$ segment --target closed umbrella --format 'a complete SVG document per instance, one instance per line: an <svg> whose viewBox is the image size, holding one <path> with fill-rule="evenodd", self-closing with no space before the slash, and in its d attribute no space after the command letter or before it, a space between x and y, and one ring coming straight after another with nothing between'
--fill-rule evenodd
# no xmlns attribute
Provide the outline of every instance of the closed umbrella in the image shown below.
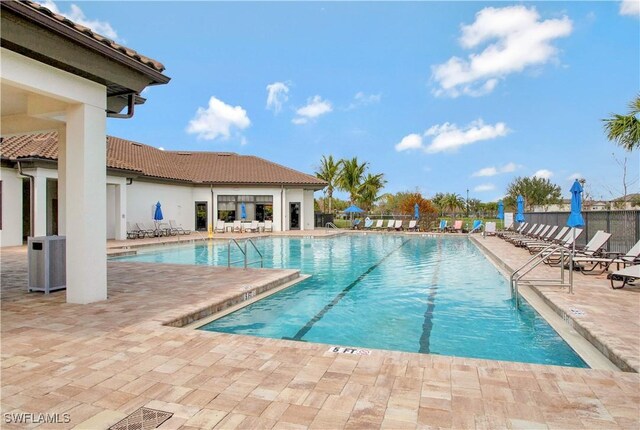
<svg viewBox="0 0 640 430"><path fill-rule="evenodd" d="M573 233L572 252L570 264L570 278L571 280L570 287L572 291L573 262L573 258L575 255L575 228L584 226L585 224L581 213L582 199L582 195L583 189L579 181L575 180L570 190L571 194L571 211L566 224L572 229Z"/></svg>
<svg viewBox="0 0 640 430"><path fill-rule="evenodd" d="M416 220L419 219L419 207L418 203L415 203L414 208L414 217Z"/></svg>
<svg viewBox="0 0 640 430"><path fill-rule="evenodd" d="M161 207L161 203L158 201L155 206L154 216L153 217L154 221L161 221L163 220L163 216Z"/></svg>
<svg viewBox="0 0 640 430"><path fill-rule="evenodd" d="M504 218L504 205L502 200L499 200L498 205L498 211L497 218L503 220Z"/></svg>
<svg viewBox="0 0 640 430"><path fill-rule="evenodd" d="M242 220L246 220L247 216L246 211L246 207L244 202L242 203L241 204L241 218Z"/></svg>
<svg viewBox="0 0 640 430"><path fill-rule="evenodd" d="M518 195L517 200L517 212L515 217L515 221L520 223L525 221L524 212L524 198L520 195Z"/></svg>

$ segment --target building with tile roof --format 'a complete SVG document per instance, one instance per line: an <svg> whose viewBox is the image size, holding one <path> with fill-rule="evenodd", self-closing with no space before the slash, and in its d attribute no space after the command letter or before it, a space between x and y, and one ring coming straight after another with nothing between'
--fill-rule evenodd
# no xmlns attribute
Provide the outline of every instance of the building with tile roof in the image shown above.
<svg viewBox="0 0 640 430"><path fill-rule="evenodd" d="M242 218L242 205L246 216L243 221L273 222L273 230L314 229L313 192L325 187L327 183L315 177L258 157L227 152L165 151L148 145L107 135L106 149L107 197L107 239L126 239L126 229L115 228L121 223L151 222L156 202L161 202L165 220L174 220L186 229L207 231L218 220L231 223ZM0 143L0 157L3 177L17 177L25 183L21 195L5 196L12 202L7 210L22 212L25 218L33 216L36 220L22 219L22 240L31 234L31 224L39 225L45 229L42 233L49 235L58 234L57 191L58 137L57 131L30 135L7 136ZM37 206L39 210L31 211L32 206ZM6 246L14 243L2 243Z"/></svg>

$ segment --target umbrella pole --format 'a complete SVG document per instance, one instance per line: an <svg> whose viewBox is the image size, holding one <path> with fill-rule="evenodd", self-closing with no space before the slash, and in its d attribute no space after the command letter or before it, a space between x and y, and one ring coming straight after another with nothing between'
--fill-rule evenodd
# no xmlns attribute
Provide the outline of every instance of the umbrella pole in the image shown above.
<svg viewBox="0 0 640 430"><path fill-rule="evenodd" d="M570 256L570 261L569 270L570 268L569 277L569 293L573 295L573 268L575 252L575 228L576 227L572 228L573 233L572 252Z"/></svg>

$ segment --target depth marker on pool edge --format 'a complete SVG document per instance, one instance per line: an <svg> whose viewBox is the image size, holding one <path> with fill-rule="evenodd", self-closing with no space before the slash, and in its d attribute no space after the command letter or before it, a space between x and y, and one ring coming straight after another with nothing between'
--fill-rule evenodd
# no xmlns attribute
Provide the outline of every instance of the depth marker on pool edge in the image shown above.
<svg viewBox="0 0 640 430"><path fill-rule="evenodd" d="M410 239L405 241L399 246L386 255L380 260L365 271L355 280L346 287L329 303L321 310L291 338L287 337L286 339L293 340L302 340L302 337L308 333L315 323L316 323L334 306L354 287L359 283L385 260L402 247L411 241Z"/></svg>

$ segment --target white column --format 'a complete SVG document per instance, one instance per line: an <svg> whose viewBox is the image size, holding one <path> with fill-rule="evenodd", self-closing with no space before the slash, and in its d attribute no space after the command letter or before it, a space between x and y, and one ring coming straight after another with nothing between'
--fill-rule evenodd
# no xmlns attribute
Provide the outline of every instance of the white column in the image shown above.
<svg viewBox="0 0 640 430"><path fill-rule="evenodd" d="M33 236L46 236L47 232L47 212L46 208L47 194L47 181L45 176L39 173L36 168L36 173L34 174L33 185L33 205L34 203L33 214L34 217L33 224L34 231L32 232Z"/></svg>
<svg viewBox="0 0 640 430"><path fill-rule="evenodd" d="M66 182L66 156L64 155L66 151L66 128L62 128L58 130L58 207L58 235L64 236L66 232L66 219L65 215L66 211L66 200L65 196Z"/></svg>
<svg viewBox="0 0 640 430"><path fill-rule="evenodd" d="M115 186L115 215L117 218L115 221L115 240L127 240L126 227L126 184L119 184Z"/></svg>
<svg viewBox="0 0 640 430"><path fill-rule="evenodd" d="M67 302L84 304L107 299L106 258L106 118L104 109L85 104L74 104L67 109L66 146L66 205L67 269L66 273L67 283Z"/></svg>

